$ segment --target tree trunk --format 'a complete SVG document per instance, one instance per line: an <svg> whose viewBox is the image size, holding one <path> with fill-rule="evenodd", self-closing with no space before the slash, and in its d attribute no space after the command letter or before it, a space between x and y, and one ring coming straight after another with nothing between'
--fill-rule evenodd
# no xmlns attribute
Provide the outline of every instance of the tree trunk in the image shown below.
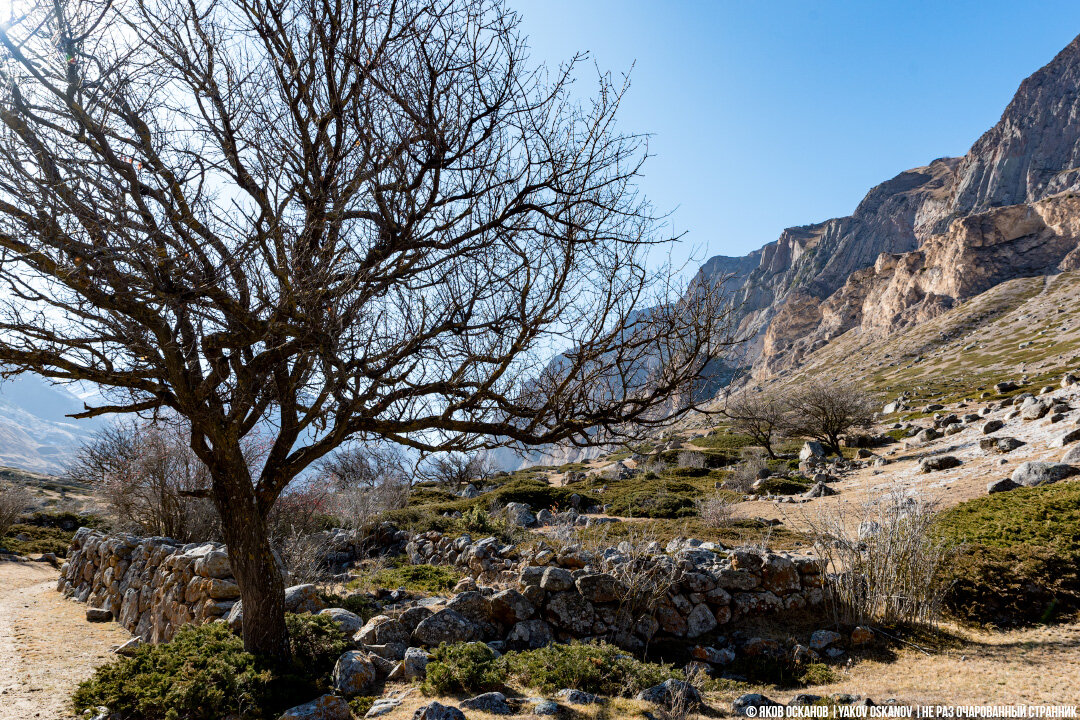
<svg viewBox="0 0 1080 720"><path fill-rule="evenodd" d="M218 479L214 478L214 493L221 519L231 567L240 590L243 610L243 637L245 650L251 653L284 661L290 656L289 644L284 612L284 582L270 545L266 522L259 510L257 501L246 478L240 483L234 477Z"/></svg>

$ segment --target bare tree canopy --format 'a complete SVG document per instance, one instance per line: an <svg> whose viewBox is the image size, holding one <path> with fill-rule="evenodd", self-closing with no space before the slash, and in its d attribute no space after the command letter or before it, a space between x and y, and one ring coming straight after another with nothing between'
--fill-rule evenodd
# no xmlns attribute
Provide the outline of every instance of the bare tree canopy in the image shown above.
<svg viewBox="0 0 1080 720"><path fill-rule="evenodd" d="M772 391L764 390L747 389L728 397L721 412L730 421L732 429L751 438L765 449L770 458L776 458L773 442L783 434L788 423L788 409L783 400Z"/></svg>
<svg viewBox="0 0 1080 720"><path fill-rule="evenodd" d="M245 609L244 646L257 653L287 655L280 576L266 540L265 517L289 481L349 438L386 440L430 452L467 450L502 442L591 444L682 413L705 361L722 353L728 318L720 295L699 291L694 303L675 301L668 274L646 268L646 249L667 238L635 185L646 151L643 137L621 133L614 124L624 88L604 75L591 102L581 106L569 94L576 62L551 73L529 66L517 17L498 0L124 0L50 0L0 28L0 283L0 364L60 380L86 380L111 390L108 404L83 413L175 411L190 423L192 449L207 467ZM274 428L265 463L254 477L241 453L243 438L265 424ZM546 364L552 353L569 348L559 363Z"/></svg>
<svg viewBox="0 0 1080 720"><path fill-rule="evenodd" d="M877 403L865 390L848 383L828 383L818 380L807 383L796 391L787 401L788 408L786 432L791 435L809 438L820 441L826 448L837 455L841 455L840 438L852 429L869 427L873 421Z"/></svg>

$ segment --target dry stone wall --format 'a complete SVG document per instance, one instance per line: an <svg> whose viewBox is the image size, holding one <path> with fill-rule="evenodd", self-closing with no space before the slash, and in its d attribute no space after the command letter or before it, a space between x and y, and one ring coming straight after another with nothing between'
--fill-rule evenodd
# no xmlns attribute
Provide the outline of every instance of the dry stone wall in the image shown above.
<svg viewBox="0 0 1080 720"><path fill-rule="evenodd" d="M596 553L574 548L559 550L542 545L523 553L494 539L450 538L431 532L409 537L404 546L412 563L454 564L470 576L444 604L425 603L425 616L403 626L406 643L429 647L445 640L495 640L514 647L535 647L557 639L606 638L630 649L659 638L702 639L746 617L818 607L823 599L821 567L814 558L728 549L688 539L642 550L624 543ZM110 535L84 528L76 533L58 585L60 592L108 612L129 631L148 642L168 641L180 625L239 617L239 589L232 577L224 545L213 543L182 545L168 539ZM390 615L406 617L415 604L406 601L383 611ZM383 528L388 543L405 539L401 530Z"/></svg>

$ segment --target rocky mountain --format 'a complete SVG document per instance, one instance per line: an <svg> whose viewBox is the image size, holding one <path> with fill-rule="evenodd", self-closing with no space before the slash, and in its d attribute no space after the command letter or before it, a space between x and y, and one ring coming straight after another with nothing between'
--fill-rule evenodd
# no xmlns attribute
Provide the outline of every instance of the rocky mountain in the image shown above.
<svg viewBox="0 0 1080 720"><path fill-rule="evenodd" d="M797 367L808 355L849 330L886 334L936 316L958 301L1012 278L1071 268L1079 263L1077 248L1080 205L1070 194L1080 189L1080 36L1022 84L998 123L977 140L965 157L938 159L926 166L908 170L872 189L850 216L785 230L778 240L742 258L714 257L701 268L697 281L710 281L733 268L744 278L736 292L742 333L751 339L747 352L755 377L763 379Z"/></svg>
<svg viewBox="0 0 1080 720"><path fill-rule="evenodd" d="M105 419L74 420L66 415L83 410L83 400L68 387L52 385L36 376L22 375L0 383L0 466L9 466L49 474L61 473L77 447L95 431L105 424Z"/></svg>

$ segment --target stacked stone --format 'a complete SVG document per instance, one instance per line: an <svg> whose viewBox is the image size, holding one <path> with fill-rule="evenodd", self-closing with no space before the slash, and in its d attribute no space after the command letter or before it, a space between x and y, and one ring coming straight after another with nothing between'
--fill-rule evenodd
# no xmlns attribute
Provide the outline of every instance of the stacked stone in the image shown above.
<svg viewBox="0 0 1080 720"><path fill-rule="evenodd" d="M117 621L135 635L148 642L168 641L180 625L194 622L200 624L227 614L239 597L239 589L232 576L225 547L217 543L181 545L168 538L140 538L129 535L108 536L87 528L81 528L74 536L67 561L62 568L57 590L92 607L108 610Z"/></svg>
<svg viewBox="0 0 1080 720"><path fill-rule="evenodd" d="M414 536L404 547L411 564L449 565L461 568L478 580L493 582L506 581L512 578L515 565L515 548L511 545L501 545L495 537L488 537L474 542L468 534L452 539L433 530Z"/></svg>

